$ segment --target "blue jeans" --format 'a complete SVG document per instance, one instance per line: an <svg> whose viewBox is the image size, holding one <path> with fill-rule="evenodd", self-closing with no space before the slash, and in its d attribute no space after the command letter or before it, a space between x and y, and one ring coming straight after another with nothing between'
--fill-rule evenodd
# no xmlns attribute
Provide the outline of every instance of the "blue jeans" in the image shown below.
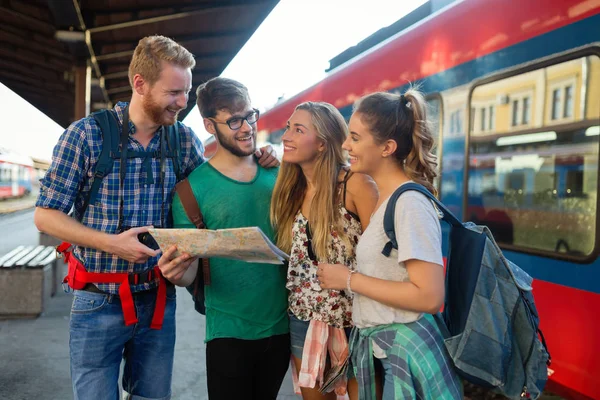
<svg viewBox="0 0 600 400"><path fill-rule="evenodd" d="M118 378L122 358L125 362L122 385L124 390L131 395L131 400L170 400L175 338L175 288L169 287L167 291L167 299L163 326L161 330L150 329L156 297L156 290L134 294L134 302L139 323L125 327L119 296L78 290L74 292L70 323L70 357L72 382L75 400L119 400Z"/></svg>

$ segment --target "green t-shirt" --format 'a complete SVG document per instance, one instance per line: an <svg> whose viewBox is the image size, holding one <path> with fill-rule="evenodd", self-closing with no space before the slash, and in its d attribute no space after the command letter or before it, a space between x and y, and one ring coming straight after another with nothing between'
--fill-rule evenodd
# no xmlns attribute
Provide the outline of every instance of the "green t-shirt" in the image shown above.
<svg viewBox="0 0 600 400"><path fill-rule="evenodd" d="M236 338L250 340L258 339L290 332L287 311L286 268L282 265L251 263L229 259L210 258L211 284L205 287L206 323L206 342L218 338ZM188 178L208 229L220 229L258 226L272 241L275 234L270 223L269 212L271 196L279 169L265 169L259 166L255 178L249 182L241 182L228 178L206 162L193 171ZM195 228L185 213L178 195L173 200L172 214L175 228Z"/></svg>

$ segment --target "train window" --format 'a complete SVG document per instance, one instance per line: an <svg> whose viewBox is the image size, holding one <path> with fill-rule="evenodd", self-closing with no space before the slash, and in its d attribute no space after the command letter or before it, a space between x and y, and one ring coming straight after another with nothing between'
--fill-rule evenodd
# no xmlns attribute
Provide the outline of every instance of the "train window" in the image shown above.
<svg viewBox="0 0 600 400"><path fill-rule="evenodd" d="M10 176L11 178L11 172L12 170L10 166L6 164L2 163L0 163L0 183L7 183L11 181Z"/></svg>
<svg viewBox="0 0 600 400"><path fill-rule="evenodd" d="M583 260L594 252L597 239L598 169L600 129L600 57L593 55L554 64L531 71L476 85L472 91L470 108L476 111L469 138L469 163L465 218L489 226L499 244L506 248L556 257Z"/></svg>

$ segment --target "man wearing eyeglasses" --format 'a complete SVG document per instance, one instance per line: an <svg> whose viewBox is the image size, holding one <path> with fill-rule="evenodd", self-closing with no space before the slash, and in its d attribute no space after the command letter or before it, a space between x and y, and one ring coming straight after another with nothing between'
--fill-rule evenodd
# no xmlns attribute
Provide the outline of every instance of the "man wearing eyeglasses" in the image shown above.
<svg viewBox="0 0 600 400"><path fill-rule="evenodd" d="M205 286L206 326L206 359L208 391L210 400L248 399L267 400L276 398L289 364L290 352L289 323L287 314L286 267L216 258L210 258L210 285ZM278 170L262 168L255 159L258 111L252 107L247 88L239 82L225 78L214 78L197 88L197 103L207 131L215 136L217 144L216 153L210 160L193 171L188 178L208 230L257 226L274 242L274 233L269 216L269 206ZM175 246L165 252L158 264L164 276L176 285L189 286L198 272L198 263L187 264L185 256L174 258ZM173 220L175 228L196 228L187 216L178 196L173 201Z"/></svg>
<svg viewBox="0 0 600 400"><path fill-rule="evenodd" d="M34 218L39 230L65 241L59 248L69 265L68 285L75 290L70 318L70 364L74 399L114 400L119 397L119 375L121 360L126 361L122 370L122 388L131 400L170 399L175 341L175 319L176 303L175 288L167 284L156 268L159 252L141 243L139 235L148 231L150 225L158 227L170 226L169 216L173 190L178 179L186 176L204 162L202 145L192 130L177 121L177 114L186 108L195 63L193 54L172 40L162 36L150 36L140 40L130 61L129 72L132 95L130 103L119 102L112 110L100 113L105 119L92 115L72 123L62 135L54 149L52 164L42 180ZM111 148L117 148L121 159L104 158L114 162L107 171L102 155L114 154ZM262 153L261 164L278 164L267 147ZM178 132L170 138L179 138L179 144L170 139L169 132ZM73 206L73 217L66 215Z"/></svg>

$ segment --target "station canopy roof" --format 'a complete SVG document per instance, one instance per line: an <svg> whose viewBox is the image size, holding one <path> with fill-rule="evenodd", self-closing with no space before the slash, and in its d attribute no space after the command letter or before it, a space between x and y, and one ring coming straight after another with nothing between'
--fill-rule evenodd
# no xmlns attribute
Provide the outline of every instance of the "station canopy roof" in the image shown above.
<svg viewBox="0 0 600 400"><path fill-rule="evenodd" d="M91 65L91 112L131 98L131 90L128 78L128 66L135 47L142 37L158 34L172 38L192 52L197 60L193 74L193 87L221 73L275 6L279 0L4 0L0 0L0 81L65 128L74 119L76 66ZM192 89L186 110L179 114L182 120L193 107L197 97Z"/></svg>

